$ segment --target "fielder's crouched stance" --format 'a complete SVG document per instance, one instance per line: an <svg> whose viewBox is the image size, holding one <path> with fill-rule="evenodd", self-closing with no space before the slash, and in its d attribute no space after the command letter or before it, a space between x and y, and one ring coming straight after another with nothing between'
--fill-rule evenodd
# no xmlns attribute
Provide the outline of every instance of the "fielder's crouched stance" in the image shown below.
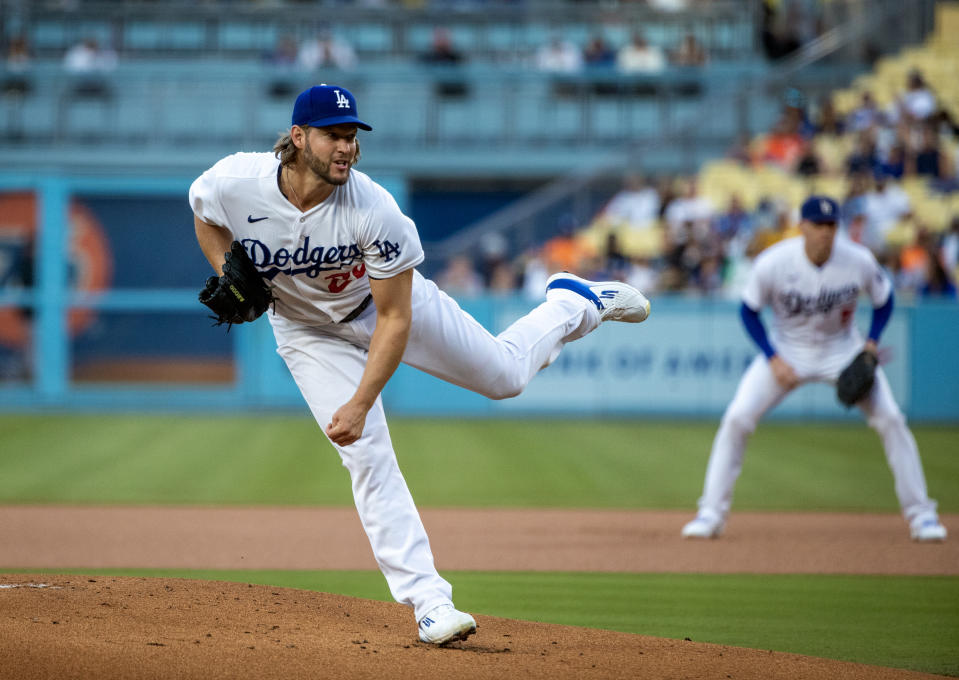
<svg viewBox="0 0 959 680"><path fill-rule="evenodd" d="M896 495L915 541L940 541L946 539L946 530L937 517L936 503L929 498L917 446L876 358L877 342L891 314L894 299L890 281L868 249L836 235L839 207L831 198L813 196L801 208L801 235L774 245L758 256L744 290L741 311L744 326L763 352L750 364L725 412L712 446L697 517L682 528L684 538L716 538L722 533L731 504L733 489L741 470L747 442L762 416L798 385L813 381L838 383L837 397L848 406L856 404L879 434L894 478ZM874 308L868 339L864 342L854 324L854 312L861 292L869 296ZM773 312L773 338L768 339L758 311L770 304Z"/></svg>
<svg viewBox="0 0 959 680"><path fill-rule="evenodd" d="M564 344L590 333L604 320L643 322L649 313L649 302L638 290L618 282L593 283L565 273L549 279L546 301L495 338L415 268L425 257L414 226L384 189L352 166L358 157L357 128L372 129L357 117L355 98L344 88L322 85L303 92L295 101L290 132L279 139L272 153L240 153L222 159L193 183L190 194L198 242L220 277L209 279L200 297L222 323L243 323L266 309L282 356L316 419L338 451L351 476L356 507L378 563L396 600L413 607L421 641L439 644L467 638L477 627L472 617L453 608L451 586L436 571L428 539L393 452L379 393L401 361L442 379L494 399L517 396L536 373L556 358ZM242 278L247 255L261 276L251 284Z"/></svg>

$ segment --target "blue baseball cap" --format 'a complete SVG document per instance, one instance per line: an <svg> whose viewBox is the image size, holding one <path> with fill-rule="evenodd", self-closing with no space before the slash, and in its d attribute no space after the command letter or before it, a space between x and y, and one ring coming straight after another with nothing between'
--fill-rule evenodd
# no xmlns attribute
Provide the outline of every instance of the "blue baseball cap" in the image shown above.
<svg viewBox="0 0 959 680"><path fill-rule="evenodd" d="M840 216L840 210L836 201L826 196L812 196L803 203L801 209L801 219L810 221L814 223L838 223Z"/></svg>
<svg viewBox="0 0 959 680"><path fill-rule="evenodd" d="M344 124L353 124L362 129L371 131L372 127L358 118L355 98L346 88L323 84L309 88L299 95L294 105L291 124L301 126L326 127Z"/></svg>

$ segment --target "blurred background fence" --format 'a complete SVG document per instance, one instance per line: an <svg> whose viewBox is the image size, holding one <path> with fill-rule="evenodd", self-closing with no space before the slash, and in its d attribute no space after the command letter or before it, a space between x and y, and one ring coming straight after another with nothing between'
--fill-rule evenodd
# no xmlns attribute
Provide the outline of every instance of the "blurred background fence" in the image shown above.
<svg viewBox="0 0 959 680"><path fill-rule="evenodd" d="M384 394L393 412L492 415L527 413L718 415L752 351L735 318L736 277L712 289L700 285L702 261L674 286L670 258L670 208L692 181L713 203L708 230L717 231L730 196L739 193L751 210L778 201L793 209L800 193L826 187L839 196L853 180L840 159L838 173L799 177L795 168L761 166L754 156L725 174L712 171L800 109L811 123L826 100L849 107L849 96L873 87L883 105L895 103L894 88L876 75L918 64L948 80L950 60L915 50L926 42L938 51L950 41L950 3L842 0L827 2L471 2L422 4L302 2L249 3L15 2L0 3L0 34L6 53L0 84L0 408L300 408L300 400L275 353L266 321L231 330L212 329L195 295L209 268L194 242L186 193L192 179L224 155L239 150L267 150L289 121L292 98L317 81L343 84L357 95L361 114L376 130L363 138L362 169L388 188L416 222L428 250L424 269L489 327L498 330L533 304L552 241L571 237L592 247L582 269L634 276L653 269L654 321L631 343L613 329L572 347L517 400L495 404L402 368ZM959 420L959 366L942 351L959 337L955 299L928 299L907 290L886 340L894 354L887 370L909 415L919 419ZM655 226L617 231L599 219L633 174L657 188ZM918 215L944 237L956 202L945 187L903 180ZM783 404L783 414L844 417L825 390L810 389ZM458 258L480 271L477 287L450 275ZM723 272L749 257L723 242ZM645 62L629 49L637 36L644 45ZM893 260L884 260L904 286Z"/></svg>

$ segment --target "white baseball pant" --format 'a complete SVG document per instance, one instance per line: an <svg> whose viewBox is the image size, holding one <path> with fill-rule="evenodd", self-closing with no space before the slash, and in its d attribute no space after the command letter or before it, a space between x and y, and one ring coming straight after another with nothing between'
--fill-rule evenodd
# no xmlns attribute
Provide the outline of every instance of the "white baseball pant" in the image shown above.
<svg viewBox="0 0 959 680"><path fill-rule="evenodd" d="M725 411L713 443L706 473L703 494L699 500L699 514L714 519L724 519L730 511L734 487L742 468L747 442L763 415L781 401L789 392L775 379L766 357L760 353L751 363L738 385L735 395ZM894 477L895 491L906 520L911 523L915 518L935 513L936 503L929 499L917 445L895 400L883 370L878 368L872 393L858 405L870 425L880 435L888 464ZM823 366L813 367L812 363L783 357L793 367L801 384L808 382L835 383L840 371L862 347L856 344Z"/></svg>
<svg viewBox="0 0 959 680"><path fill-rule="evenodd" d="M536 373L557 357L563 345L594 330L600 323L598 310L576 293L558 289L547 300L495 337L431 282L414 271L411 331L403 362L436 377L494 399L517 396ZM368 415L362 437L350 446L335 446L351 476L355 504L377 562L388 583L394 599L413 607L417 621L436 605L451 604L452 586L436 572L428 538L393 451L382 404L379 397ZM364 372L369 344L376 322L375 304L350 323L307 327L270 315L280 353L322 430L329 422L334 412L352 396Z"/></svg>

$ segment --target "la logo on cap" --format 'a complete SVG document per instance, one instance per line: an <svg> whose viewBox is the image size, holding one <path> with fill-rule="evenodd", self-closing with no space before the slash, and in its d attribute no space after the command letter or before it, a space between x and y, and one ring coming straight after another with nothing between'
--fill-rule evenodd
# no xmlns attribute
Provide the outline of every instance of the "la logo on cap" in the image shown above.
<svg viewBox="0 0 959 680"><path fill-rule="evenodd" d="M831 206L828 201L824 200L820 200L820 208L821 212L827 215L831 213Z"/></svg>
<svg viewBox="0 0 959 680"><path fill-rule="evenodd" d="M334 90L334 91L338 108L343 108L350 109L350 104L348 98L344 95L338 90Z"/></svg>

